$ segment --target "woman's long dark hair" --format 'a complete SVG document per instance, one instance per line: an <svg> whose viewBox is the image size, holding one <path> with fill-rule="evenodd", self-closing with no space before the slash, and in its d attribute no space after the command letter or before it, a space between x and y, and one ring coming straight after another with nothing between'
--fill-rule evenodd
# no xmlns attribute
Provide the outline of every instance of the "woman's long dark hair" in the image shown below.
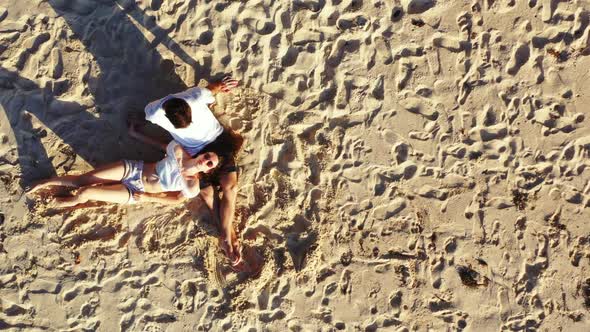
<svg viewBox="0 0 590 332"><path fill-rule="evenodd" d="M217 184L219 183L219 179L223 171L229 167L235 166L237 156L241 149L244 141L243 137L238 133L228 128L224 128L223 132L212 142L205 146L205 148L198 153L198 155L209 152L216 153L219 159L219 162L216 168L212 172L203 175L203 178Z"/></svg>

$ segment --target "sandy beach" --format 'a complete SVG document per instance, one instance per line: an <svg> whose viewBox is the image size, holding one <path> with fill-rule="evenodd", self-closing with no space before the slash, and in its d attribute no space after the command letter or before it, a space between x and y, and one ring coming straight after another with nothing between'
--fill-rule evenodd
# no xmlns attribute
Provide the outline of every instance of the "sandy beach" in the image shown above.
<svg viewBox="0 0 590 332"><path fill-rule="evenodd" d="M510 331L590 331L590 169L590 1L586 0L125 0L0 0L0 330L17 331ZM225 125L244 135L245 145L239 156L239 189L235 225L246 258L259 264L254 272L234 272L218 245L219 233L199 197L174 207L148 203L129 205L91 203L75 209L55 210L42 197L27 197L23 189L35 181L57 175L78 174L120 159L160 160L163 153L128 136L126 121L131 113L141 113L149 102L196 85L203 87L228 75L240 80L239 87L218 97L212 113Z"/></svg>

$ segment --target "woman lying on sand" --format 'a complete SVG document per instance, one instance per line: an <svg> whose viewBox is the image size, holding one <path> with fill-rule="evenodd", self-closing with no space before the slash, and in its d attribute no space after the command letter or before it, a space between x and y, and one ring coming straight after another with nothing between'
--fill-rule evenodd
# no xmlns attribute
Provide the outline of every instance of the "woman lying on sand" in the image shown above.
<svg viewBox="0 0 590 332"><path fill-rule="evenodd" d="M179 145L175 141L171 141L166 148L166 157L158 162L150 163L132 160L124 160L102 167L81 175L71 175L53 178L41 181L28 191L31 195L41 189L51 186L61 186L79 188L73 197L55 197L55 207L61 208L70 207L90 201L98 201L114 203L135 203L139 201L156 202L166 204L179 203L185 199L197 196L200 192L200 180L203 173L212 171L220 162L218 154L210 149L205 149L193 158Z"/></svg>

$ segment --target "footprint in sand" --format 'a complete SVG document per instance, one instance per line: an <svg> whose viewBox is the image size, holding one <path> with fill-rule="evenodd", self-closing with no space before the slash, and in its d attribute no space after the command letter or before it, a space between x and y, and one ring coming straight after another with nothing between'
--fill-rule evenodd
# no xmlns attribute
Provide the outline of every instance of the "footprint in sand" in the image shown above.
<svg viewBox="0 0 590 332"><path fill-rule="evenodd" d="M401 0L401 3L406 13L411 14L420 14L428 10L434 6L435 4L435 0Z"/></svg>
<svg viewBox="0 0 590 332"><path fill-rule="evenodd" d="M529 60L530 54L530 49L527 43L518 43L514 48L509 62L506 67L506 72L511 75L516 75L521 67Z"/></svg>

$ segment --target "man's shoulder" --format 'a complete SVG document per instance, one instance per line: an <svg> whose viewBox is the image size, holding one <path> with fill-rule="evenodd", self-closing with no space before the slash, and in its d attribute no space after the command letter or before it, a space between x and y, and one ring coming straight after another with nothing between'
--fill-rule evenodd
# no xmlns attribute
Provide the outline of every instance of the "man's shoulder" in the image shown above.
<svg viewBox="0 0 590 332"><path fill-rule="evenodd" d="M215 102L215 99L212 93L209 89L205 88L196 87L192 87L181 93L188 99L193 102L202 104L206 105Z"/></svg>
<svg viewBox="0 0 590 332"><path fill-rule="evenodd" d="M196 87L191 87L193 88L188 88L187 90L180 92L174 95L175 97L183 99L187 101L198 101L202 98L203 92L202 88Z"/></svg>
<svg viewBox="0 0 590 332"><path fill-rule="evenodd" d="M158 100L148 104L144 109L145 117L146 120L156 124L162 125L166 125L165 123L165 119L166 119L164 111L161 106L160 100Z"/></svg>

